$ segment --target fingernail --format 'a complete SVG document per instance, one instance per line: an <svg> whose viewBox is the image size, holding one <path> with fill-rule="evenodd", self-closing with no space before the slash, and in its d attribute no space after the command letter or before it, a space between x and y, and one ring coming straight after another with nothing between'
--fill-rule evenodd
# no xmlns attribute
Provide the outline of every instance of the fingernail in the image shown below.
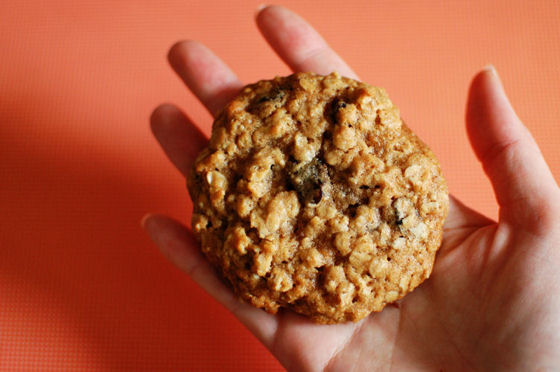
<svg viewBox="0 0 560 372"><path fill-rule="evenodd" d="M502 84L502 82L497 70L493 64L489 64L484 67L484 70L488 72L497 79L497 81L501 86Z"/></svg>
<svg viewBox="0 0 560 372"><path fill-rule="evenodd" d="M255 15L256 17L262 10L268 6L268 4L261 4L256 8Z"/></svg>
<svg viewBox="0 0 560 372"><path fill-rule="evenodd" d="M143 229L145 229L145 227L146 221L153 215L150 213L146 213L148 214L145 214L142 218L140 222L140 224Z"/></svg>
<svg viewBox="0 0 560 372"><path fill-rule="evenodd" d="M503 90L503 84L501 78L498 73L494 65L493 64L489 64L484 67L484 71L486 71L490 73L495 79L495 81L502 90ZM503 92L504 94L506 93L504 92Z"/></svg>
<svg viewBox="0 0 560 372"><path fill-rule="evenodd" d="M497 75L497 72L493 64L488 64L482 69L484 70L494 74Z"/></svg>

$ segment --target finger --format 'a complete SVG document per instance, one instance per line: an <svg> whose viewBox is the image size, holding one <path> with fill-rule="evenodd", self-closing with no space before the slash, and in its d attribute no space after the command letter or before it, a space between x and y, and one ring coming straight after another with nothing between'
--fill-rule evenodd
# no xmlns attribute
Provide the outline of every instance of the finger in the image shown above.
<svg viewBox="0 0 560 372"><path fill-rule="evenodd" d="M189 230L178 222L168 217L156 215L146 215L143 219L141 224L151 238L166 258L192 278L196 283L231 312L266 346L270 347L277 328L277 322L276 317L246 303L239 301L217 276L207 261L197 248L197 243Z"/></svg>
<svg viewBox="0 0 560 372"><path fill-rule="evenodd" d="M313 72L325 75L336 70L341 75L353 78L358 78L354 72L328 45L322 37L304 20L296 14L281 6L269 6L260 10L255 19L261 32L267 41L284 62L294 71L300 71Z"/></svg>
<svg viewBox="0 0 560 372"><path fill-rule="evenodd" d="M238 93L242 86L242 84L237 77L226 64L205 46L198 42L189 40L187 41L181 41L172 46L168 54L168 59L171 65L176 72L182 79L188 87L198 98L210 112L214 116Z"/></svg>
<svg viewBox="0 0 560 372"><path fill-rule="evenodd" d="M206 146L207 140L205 136L179 109L172 105L168 104L163 104L156 108L153 112L150 119L151 128L154 135L168 157L181 173L186 177L198 153Z"/></svg>
<svg viewBox="0 0 560 372"><path fill-rule="evenodd" d="M543 213L554 212L551 207L558 204L558 188L550 171L537 145L528 130L516 115L506 95L499 78L493 67L489 67L476 75L471 84L466 112L467 130L473 148L491 181L500 207L500 216L511 220L520 225L527 225L527 220L538 224L543 217Z"/></svg>

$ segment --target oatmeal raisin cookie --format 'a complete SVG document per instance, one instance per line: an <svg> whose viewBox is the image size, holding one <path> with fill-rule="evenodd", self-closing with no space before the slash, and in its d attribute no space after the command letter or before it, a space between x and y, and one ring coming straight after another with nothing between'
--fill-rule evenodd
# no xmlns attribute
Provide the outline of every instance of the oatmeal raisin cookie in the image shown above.
<svg viewBox="0 0 560 372"><path fill-rule="evenodd" d="M298 73L246 86L215 120L209 145L197 158L187 182L194 207L192 226L206 257L239 296L246 301L271 313L283 307L307 316L320 323L334 323L359 320L404 296L429 277L442 237L442 228L448 209L448 191L437 161L430 149L402 122L398 111L383 89L334 74L323 76L310 73Z"/></svg>

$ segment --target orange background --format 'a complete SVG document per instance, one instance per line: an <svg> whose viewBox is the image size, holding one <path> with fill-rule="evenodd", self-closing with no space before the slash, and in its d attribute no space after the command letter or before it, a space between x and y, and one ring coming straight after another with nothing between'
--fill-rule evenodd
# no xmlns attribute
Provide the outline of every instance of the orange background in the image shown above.
<svg viewBox="0 0 560 372"><path fill-rule="evenodd" d="M204 42L234 68L245 82L289 73L287 67L276 58L257 31L252 15L259 1L204 0L188 1L4 1L0 9L0 370L241 370L281 370L279 364L236 320L177 269L164 260L140 228L139 221L146 211L167 213L186 222L189 202L183 179L164 156L149 132L148 119L151 110L163 100L177 103L208 130L211 118L166 65L165 55L169 46L178 39L191 38ZM496 66L518 113L532 131L557 178L560 173L560 3L556 1L381 1L324 0L320 2L287 1L283 2L311 22L366 82L385 87L409 124L438 154L452 192L467 203L495 218L496 208L491 189L468 143L464 128L464 107L469 80L479 68L490 62Z"/></svg>

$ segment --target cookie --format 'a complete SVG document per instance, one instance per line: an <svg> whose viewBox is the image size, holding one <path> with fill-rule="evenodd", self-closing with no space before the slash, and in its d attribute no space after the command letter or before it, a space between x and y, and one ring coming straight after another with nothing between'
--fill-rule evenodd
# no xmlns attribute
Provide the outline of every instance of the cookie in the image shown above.
<svg viewBox="0 0 560 372"><path fill-rule="evenodd" d="M207 259L242 299L272 314L284 307L309 317L319 323L355 322L401 298L429 277L442 237L443 224L448 212L448 191L438 163L431 151L402 121L396 108L382 89L332 73L328 77L305 72L248 85L215 119L209 146L200 153L188 178L188 187L193 203L192 228Z"/></svg>

